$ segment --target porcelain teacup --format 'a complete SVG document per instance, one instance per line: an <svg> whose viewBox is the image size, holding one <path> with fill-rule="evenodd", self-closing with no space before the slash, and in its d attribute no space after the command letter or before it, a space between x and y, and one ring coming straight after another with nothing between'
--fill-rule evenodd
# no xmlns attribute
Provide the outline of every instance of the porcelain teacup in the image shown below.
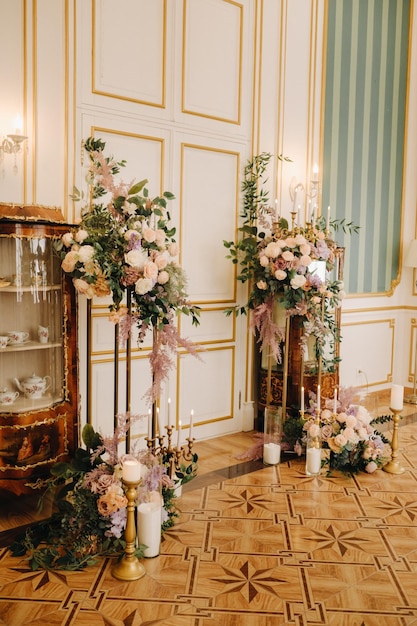
<svg viewBox="0 0 417 626"><path fill-rule="evenodd" d="M5 349L9 343L10 341L10 337L8 336L0 336L0 349Z"/></svg>
<svg viewBox="0 0 417 626"><path fill-rule="evenodd" d="M29 332L13 330L8 333L11 343L18 344L23 343L28 340L29 336Z"/></svg>
<svg viewBox="0 0 417 626"><path fill-rule="evenodd" d="M5 405L9 405L13 404L15 400L19 397L19 393L17 390L16 392L9 390L5 388L5 389L0 390L0 404Z"/></svg>

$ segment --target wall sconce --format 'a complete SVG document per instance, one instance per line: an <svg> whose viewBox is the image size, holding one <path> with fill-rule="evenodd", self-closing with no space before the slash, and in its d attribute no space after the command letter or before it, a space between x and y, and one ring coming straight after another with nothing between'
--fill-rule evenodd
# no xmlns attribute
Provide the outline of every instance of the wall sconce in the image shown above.
<svg viewBox="0 0 417 626"><path fill-rule="evenodd" d="M3 161L4 157L4 154L10 154L14 155L15 162L13 169L13 173L17 174L18 172L16 156L23 151L23 146L24 142L29 138L21 133L22 124L22 120L20 116L17 116L15 122L16 130L14 134L7 134L1 142L0 145L0 161ZM3 169L3 175L4 173L4 167Z"/></svg>

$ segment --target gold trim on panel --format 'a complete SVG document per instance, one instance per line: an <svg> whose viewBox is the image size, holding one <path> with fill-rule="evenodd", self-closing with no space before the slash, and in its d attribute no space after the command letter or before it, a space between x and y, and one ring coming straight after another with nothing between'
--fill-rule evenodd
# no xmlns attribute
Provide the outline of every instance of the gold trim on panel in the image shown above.
<svg viewBox="0 0 417 626"><path fill-rule="evenodd" d="M236 157L236 172L235 195L235 237L237 236L239 209L239 184L240 162L241 152L224 149L183 142L180 146L181 153L180 168L180 198L179 207L180 211L179 226L179 247L180 251L179 255L180 263L182 256L182 226L184 221L183 216L184 179L184 167L185 149L189 148L197 150L214 152L231 155ZM236 302L237 298L237 269L235 265L234 271L233 296L231 299L219 300L192 300L192 304L227 304Z"/></svg>
<svg viewBox="0 0 417 626"><path fill-rule="evenodd" d="M230 338L218 340L214 340L200 341L197 338L193 341L198 345L202 345L221 344L228 343L236 341L236 316L232 314L229 319L232 318L232 337ZM220 306L218 307L213 307L201 308L200 313L209 312L224 311L226 307ZM178 316L178 330L181 335L181 324L182 316Z"/></svg>
<svg viewBox="0 0 417 626"><path fill-rule="evenodd" d="M157 103L131 97L118 95L111 92L101 91L95 87L96 81L96 27L96 4L97 0L92 0L92 79L91 89L93 94L109 97L119 100L141 104L157 108L166 108L166 38L167 30L167 0L162 0L163 6L163 25L162 48L162 69L161 102Z"/></svg>
<svg viewBox="0 0 417 626"><path fill-rule="evenodd" d="M36 150L37 128L37 101L36 97L37 93L37 32L36 28L37 20L37 0L33 0L32 11L32 130L31 138L32 152L32 202L36 204L36 172L37 154Z"/></svg>
<svg viewBox="0 0 417 626"><path fill-rule="evenodd" d="M236 350L234 345L229 347L215 347L204 350L205 353L210 352L231 350L232 354L231 381L230 410L230 414L212 419L206 420L200 422L194 421L193 425L196 427L212 424L230 419L235 419L234 414L234 401L235 379L235 362ZM176 409L175 413L177 417L176 420L176 427L178 429L180 388L181 377L180 356L187 356L186 351L182 355L178 355L176 368L177 372L176 389ZM182 420L182 428L186 428L187 424Z"/></svg>
<svg viewBox="0 0 417 626"><path fill-rule="evenodd" d="M417 318L411 318L410 323L410 338L409 345L412 347L409 353L408 374L408 382L414 383L415 367L416 360L415 355L413 356L413 351L417 350L417 346L416 342L415 335L417 331Z"/></svg>
<svg viewBox="0 0 417 626"><path fill-rule="evenodd" d="M22 61L23 67L23 111L22 113L24 122L23 123L24 134L27 134L28 97L28 91L27 66L28 62L27 53L28 55L27 39L26 35L28 26L27 21L27 1L25 0L23 4L23 21L22 25L23 39L23 57ZM26 148L23 152L23 199L24 203L27 203L28 197L27 185L28 155Z"/></svg>
<svg viewBox="0 0 417 626"><path fill-rule="evenodd" d="M238 105L237 118L235 119L206 114L196 111L189 110L185 108L185 96L186 74L185 62L186 56L186 38L187 6L188 0L184 0L183 15L182 59L182 78L181 101L181 112L187 114L232 124L239 125L241 124L241 116L242 84L242 69L243 63L242 59L243 39L244 6L241 4L232 0L222 0L222 2L236 6L240 11L240 22L239 35L240 37L239 44L238 97Z"/></svg>
<svg viewBox="0 0 417 626"><path fill-rule="evenodd" d="M145 135L138 133L129 132L125 131L121 131L104 127L92 126L91 129L91 134L93 137L96 132L104 132L110 134L129 137L135 139L142 139L152 141L159 142L161 146L161 150L160 173L160 179L159 184L161 194L164 190L164 182L163 184L164 177L165 155L165 138L157 137L158 136Z"/></svg>

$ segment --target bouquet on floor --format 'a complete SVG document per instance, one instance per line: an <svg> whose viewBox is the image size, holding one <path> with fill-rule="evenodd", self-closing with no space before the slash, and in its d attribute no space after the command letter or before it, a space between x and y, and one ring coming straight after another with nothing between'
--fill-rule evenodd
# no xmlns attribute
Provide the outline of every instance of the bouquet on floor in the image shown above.
<svg viewBox="0 0 417 626"><path fill-rule="evenodd" d="M130 455L118 455L118 448L122 434L128 428L127 424L118 426L113 437L106 438L95 432L91 425L84 426L82 435L85 448L78 448L73 459L69 463L58 462L51 469L52 479L49 483L47 493L54 491L56 495L56 511L50 519L35 525L14 541L10 548L14 556L26 556L32 568L78 570L95 563L98 557L123 554L125 546L123 537L127 518L127 499L124 492L122 480L123 461L133 457L142 463L141 479L138 490L138 500L143 501L161 496L162 516L161 533L173 525L177 512L174 503L174 483L167 473L167 467L146 450ZM144 546L138 546L135 554L139 559L143 556Z"/></svg>
<svg viewBox="0 0 417 626"><path fill-rule="evenodd" d="M316 422L316 406L313 399L310 403L310 414L303 426L303 433L300 439L305 442L306 436L309 430L318 428L322 443L325 454L322 464L330 471L338 470L345 474L356 474L362 471L372 473L387 463L390 458L389 441L383 434L375 429L376 425L390 421L390 416L373 417L365 406L353 403L354 391L349 389L341 389L339 395L336 411L326 407L320 413L318 426ZM328 401L329 405L334 401Z"/></svg>

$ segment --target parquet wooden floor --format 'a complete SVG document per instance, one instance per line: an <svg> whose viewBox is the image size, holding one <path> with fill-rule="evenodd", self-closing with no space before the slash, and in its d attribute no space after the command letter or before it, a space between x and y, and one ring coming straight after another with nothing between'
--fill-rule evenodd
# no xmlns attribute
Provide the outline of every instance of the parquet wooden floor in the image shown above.
<svg viewBox="0 0 417 626"><path fill-rule="evenodd" d="M146 575L136 582L122 583L111 575L112 559L103 560L96 566L76 573L31 571L24 560L13 558L6 548L0 549L0 624L7 626L339 626L417 626L417 423L412 419L399 428L399 459L406 472L397 476L380 471L347 478L339 474L309 478L304 475L304 461L288 454L277 467L265 467L260 462L242 463L234 456L251 445L251 434L241 433L197 444L201 468L199 476L184 488L178 503L181 515L176 525L165 534L160 556L144 560Z"/></svg>

